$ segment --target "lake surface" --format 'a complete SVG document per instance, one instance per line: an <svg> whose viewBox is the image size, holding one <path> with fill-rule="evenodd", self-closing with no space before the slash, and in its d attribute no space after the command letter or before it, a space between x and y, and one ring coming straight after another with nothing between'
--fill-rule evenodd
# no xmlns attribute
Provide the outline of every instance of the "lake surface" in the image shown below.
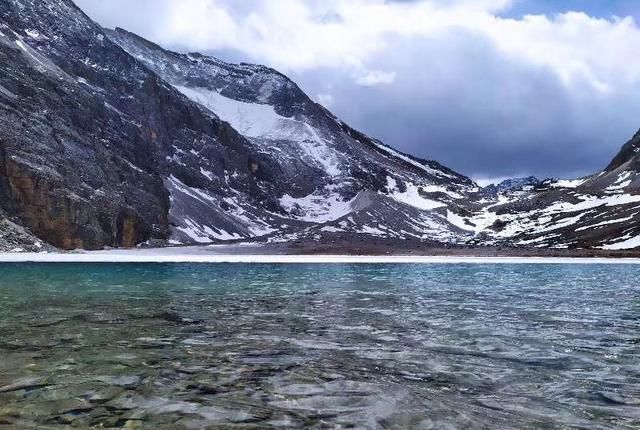
<svg viewBox="0 0 640 430"><path fill-rule="evenodd" d="M0 266L0 428L51 428L74 427L176 429L231 428L540 429L640 429L640 266L585 265L360 265L6 264Z"/></svg>

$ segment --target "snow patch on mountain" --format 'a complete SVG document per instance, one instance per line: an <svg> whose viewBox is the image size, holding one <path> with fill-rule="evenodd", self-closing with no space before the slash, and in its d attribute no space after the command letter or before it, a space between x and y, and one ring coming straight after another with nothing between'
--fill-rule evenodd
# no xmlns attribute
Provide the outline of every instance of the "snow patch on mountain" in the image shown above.
<svg viewBox="0 0 640 430"><path fill-rule="evenodd" d="M402 191L399 191L397 181L393 178L387 176L387 189L390 190L390 197L397 201L417 208L423 210L431 210L447 206L444 203L424 197L421 193L426 192L424 188L411 183L405 185L406 190ZM436 189L441 190L437 186Z"/></svg>
<svg viewBox="0 0 640 430"><path fill-rule="evenodd" d="M313 223L324 223L340 219L353 211L353 204L357 197L346 202L339 194L334 192L335 187L329 186L326 190L317 192L303 197L295 198L286 193L280 200L280 205L296 219Z"/></svg>
<svg viewBox="0 0 640 430"><path fill-rule="evenodd" d="M239 132L248 137L274 137L283 127L283 123L291 119L282 117L276 113L274 108L270 105L244 102L225 97L221 95L217 92L206 88L193 88L175 85L175 88L192 100L200 104L216 114L221 119L229 123Z"/></svg>
<svg viewBox="0 0 640 430"><path fill-rule="evenodd" d="M578 203L560 202L550 206L541 212L549 213L570 212L581 211L602 206L616 206L640 202L640 195L622 194L610 196L577 195L577 198L583 201Z"/></svg>
<svg viewBox="0 0 640 430"><path fill-rule="evenodd" d="M559 180L552 184L551 186L555 188L576 188L585 183L587 179L579 179L575 180Z"/></svg>
<svg viewBox="0 0 640 430"><path fill-rule="evenodd" d="M601 222L583 227L577 228L576 231L578 232L593 229L600 227L607 226L615 224L624 223L633 220L638 214L622 218L614 219Z"/></svg>
<svg viewBox="0 0 640 430"><path fill-rule="evenodd" d="M245 136L254 139L266 139L272 141L284 140L297 142L305 156L313 164L320 166L324 172L331 176L337 176L342 173L339 167L338 158L335 153L327 144L326 139L322 138L319 132L306 122L278 115L272 105L245 102L226 97L216 91L205 88L193 88L177 85L174 87L189 98L208 109Z"/></svg>
<svg viewBox="0 0 640 430"><path fill-rule="evenodd" d="M606 190L609 191L615 191L624 189L630 185L632 181L633 172L627 171L621 173L613 184L609 186Z"/></svg>
<svg viewBox="0 0 640 430"><path fill-rule="evenodd" d="M447 210L447 216L446 218L449 223L463 230L467 231L476 232L477 228L475 225L471 225L467 219L455 213L450 210Z"/></svg>
<svg viewBox="0 0 640 430"><path fill-rule="evenodd" d="M215 231L210 227L206 225L202 225L188 217L183 220L183 225L175 227L175 228L197 243L210 243L214 240L225 240L242 239L243 237L237 233L231 234L227 232L223 229L219 229Z"/></svg>
<svg viewBox="0 0 640 430"><path fill-rule="evenodd" d="M629 238L621 242L603 246L603 249L608 250L621 250L634 249L640 247L640 235L633 237Z"/></svg>
<svg viewBox="0 0 640 430"><path fill-rule="evenodd" d="M379 228L373 227L366 225L365 226L361 226L359 233L367 234L382 237L384 237L388 235L388 231L384 231Z"/></svg>

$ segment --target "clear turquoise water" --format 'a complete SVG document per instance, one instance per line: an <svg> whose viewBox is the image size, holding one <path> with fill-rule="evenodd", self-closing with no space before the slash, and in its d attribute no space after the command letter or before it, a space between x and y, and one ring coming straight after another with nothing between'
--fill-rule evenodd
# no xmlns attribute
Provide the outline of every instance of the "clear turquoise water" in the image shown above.
<svg viewBox="0 0 640 430"><path fill-rule="evenodd" d="M640 266L526 265L46 265L0 265L0 428L134 428L173 429L227 428L568 429L640 429Z"/></svg>

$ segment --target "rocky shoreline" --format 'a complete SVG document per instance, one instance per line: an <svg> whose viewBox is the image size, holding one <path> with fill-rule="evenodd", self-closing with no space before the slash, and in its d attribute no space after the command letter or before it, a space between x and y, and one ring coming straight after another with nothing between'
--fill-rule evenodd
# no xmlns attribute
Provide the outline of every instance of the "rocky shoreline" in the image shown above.
<svg viewBox="0 0 640 430"><path fill-rule="evenodd" d="M287 252L293 254L364 255L395 255L428 256L477 257L541 257L574 258L640 258L640 250L625 250L575 249L524 248L500 246L454 246L442 245L438 246L424 245L418 242L405 245L392 241L381 241L377 243L349 244L323 244L319 245L301 244L291 244L286 247Z"/></svg>

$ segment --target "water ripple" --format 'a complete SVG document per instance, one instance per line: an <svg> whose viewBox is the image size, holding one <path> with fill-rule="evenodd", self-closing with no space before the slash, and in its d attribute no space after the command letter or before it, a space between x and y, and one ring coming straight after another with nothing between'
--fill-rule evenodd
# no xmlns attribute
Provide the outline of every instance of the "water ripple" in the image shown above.
<svg viewBox="0 0 640 430"><path fill-rule="evenodd" d="M186 429L225 426L241 428L527 429L640 429L640 266L487 265L81 265L14 265L0 265L0 428L48 428L73 427Z"/></svg>

